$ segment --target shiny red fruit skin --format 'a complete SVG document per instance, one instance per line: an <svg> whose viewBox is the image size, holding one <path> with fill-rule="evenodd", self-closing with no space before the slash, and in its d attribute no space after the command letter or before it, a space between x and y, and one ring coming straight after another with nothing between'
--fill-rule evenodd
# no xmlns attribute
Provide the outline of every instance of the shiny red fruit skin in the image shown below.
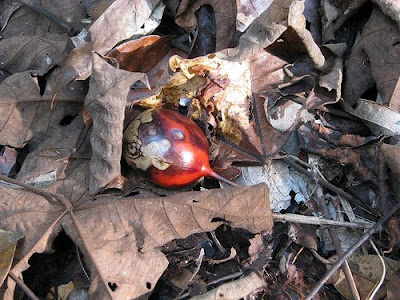
<svg viewBox="0 0 400 300"><path fill-rule="evenodd" d="M137 137L141 143L141 149L144 149L143 145L148 145L152 143L160 148L155 151L161 156L156 157L162 161L171 165L164 170L162 170L152 165L145 170L145 174L149 180L161 186L169 188L177 188L185 186L194 182L201 177L208 175L212 172L209 162L209 144L207 139L198 125L190 119L183 115L172 110L159 108L151 111L152 121L145 123L141 123L137 131ZM125 154L126 162L132 167L136 167L135 163ZM146 153L141 154L146 155Z"/></svg>

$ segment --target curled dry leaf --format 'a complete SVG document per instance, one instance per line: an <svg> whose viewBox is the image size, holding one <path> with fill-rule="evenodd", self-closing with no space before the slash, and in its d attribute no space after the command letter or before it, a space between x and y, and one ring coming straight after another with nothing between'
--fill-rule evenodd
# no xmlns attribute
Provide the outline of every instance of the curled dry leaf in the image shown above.
<svg viewBox="0 0 400 300"><path fill-rule="evenodd" d="M218 57L226 57L230 59L244 59L261 51L273 43L289 28L288 34L294 34L301 42L296 46L305 50L313 61L317 68L322 68L325 63L325 59L318 46L314 41L310 33L306 28L306 21L303 14L304 8L304 2L288 0L280 1L275 0L258 18L254 20L245 33L239 38L239 45L232 49L228 49L217 53Z"/></svg>
<svg viewBox="0 0 400 300"><path fill-rule="evenodd" d="M130 38L135 34L140 33L153 12L163 11L164 5L158 0L128 1L130 0L115 0L95 22L89 29L91 40L88 44L83 44L78 48L71 52L64 67L63 75L57 85L57 90L76 79L80 80L85 79L91 75L92 71L92 51L104 55L108 53L112 48L122 41ZM162 19L157 19L152 26L153 27L159 23Z"/></svg>
<svg viewBox="0 0 400 300"><path fill-rule="evenodd" d="M306 124L301 126L298 132L299 136L299 141L301 146L303 150L308 152L318 154L327 159L331 159L336 161L342 164L352 166L357 174L365 181L372 181L373 183L377 183L374 175L370 169L364 163L360 154L354 150L350 148L332 148L329 143L324 140L312 129L310 124Z"/></svg>
<svg viewBox="0 0 400 300"><path fill-rule="evenodd" d="M97 193L111 181L120 175L120 163L122 151L123 121L125 114L126 99L131 85L140 80L144 81L147 80L145 73L135 73L117 69L109 64L97 54L93 53L93 73L90 79L90 86L85 102L86 109L93 119L93 128L91 134L92 155L90 167L91 176L90 187L91 194Z"/></svg>
<svg viewBox="0 0 400 300"><path fill-rule="evenodd" d="M107 9L96 21L89 30L93 46L93 50L102 55L104 55L120 42L129 38L139 31L142 25L143 26L160 3L160 0L133 1L125 0L117 0L110 5Z"/></svg>
<svg viewBox="0 0 400 300"><path fill-rule="evenodd" d="M189 29L194 29L197 25L197 21L195 13L201 6L208 5L212 6L215 16L216 26L216 50L218 51L231 46L236 27L236 22L237 8L236 1L228 0L228 2L224 1L208 0L195 1L185 0L181 2L174 21L180 26Z"/></svg>
<svg viewBox="0 0 400 300"><path fill-rule="evenodd" d="M311 124L312 128L318 132L320 136L330 143L337 146L348 146L353 148L362 146L378 138L373 136L369 137L363 137L359 135L353 134L343 134L339 131L331 129L325 126L314 121Z"/></svg>
<svg viewBox="0 0 400 300"><path fill-rule="evenodd" d="M123 43L110 51L106 56L116 59L120 69L126 70L132 72L141 72L145 73L152 69L169 51L171 47L170 44L171 37L162 37L154 35L149 35L136 40L133 40Z"/></svg>
<svg viewBox="0 0 400 300"><path fill-rule="evenodd" d="M363 99L360 98L357 102L357 106L353 109L344 103L344 110L356 116L362 120L366 121L365 123L373 133L377 136L382 135L391 136L400 135L400 125L398 121L400 118L400 113L392 109L375 102Z"/></svg>

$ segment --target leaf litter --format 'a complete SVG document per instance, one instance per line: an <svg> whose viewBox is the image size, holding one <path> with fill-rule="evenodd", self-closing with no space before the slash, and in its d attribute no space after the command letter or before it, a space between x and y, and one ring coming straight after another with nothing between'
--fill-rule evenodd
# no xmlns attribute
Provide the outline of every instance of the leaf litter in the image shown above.
<svg viewBox="0 0 400 300"><path fill-rule="evenodd" d="M355 263L361 252L350 257L334 287L312 290L315 284L334 263L333 253L341 255L361 238L362 233L349 227L370 227L377 221L391 217L398 201L398 103L399 87L398 50L399 22L396 5L381 1L347 3L303 1L240 1L239 5L216 1L153 1L147 0L85 1L81 3L65 0L62 11L49 1L40 4L5 2L0 18L2 31L0 63L0 146L1 229L14 232L19 237L13 262L11 253L1 271L8 275L2 287L3 298L10 299L32 291L38 295L56 294L71 282L77 292L80 285L90 297L100 299L163 298L202 298L281 297L285 294L295 299L316 296L324 299L357 298L377 293L395 300L397 276L374 267L376 254L373 247L364 246L371 258ZM123 129L142 109L155 107L174 109L192 118L203 130L211 145L211 160L214 171L242 185L233 189L207 178L180 190L166 190L146 181L142 174L128 168L121 156ZM69 273L46 285L30 282L37 254L50 255L56 248L56 237L63 236L71 241ZM388 264L397 263L399 256L399 219L396 215L372 238ZM343 226L334 235L322 225L329 217L332 224ZM360 270L361 263L370 269L368 279ZM29 286L16 288L22 279ZM384 285L376 285L384 274ZM56 269L59 276L67 271Z"/></svg>

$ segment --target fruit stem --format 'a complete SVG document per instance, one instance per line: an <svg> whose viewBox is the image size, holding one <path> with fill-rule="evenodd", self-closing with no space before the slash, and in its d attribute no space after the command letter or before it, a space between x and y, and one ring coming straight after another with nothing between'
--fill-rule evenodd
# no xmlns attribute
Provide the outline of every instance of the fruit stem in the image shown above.
<svg viewBox="0 0 400 300"><path fill-rule="evenodd" d="M232 181L230 180L229 180L222 176L221 176L213 171L211 170L210 170L207 175L208 176L212 177L223 182L228 184L234 187L241 187Z"/></svg>

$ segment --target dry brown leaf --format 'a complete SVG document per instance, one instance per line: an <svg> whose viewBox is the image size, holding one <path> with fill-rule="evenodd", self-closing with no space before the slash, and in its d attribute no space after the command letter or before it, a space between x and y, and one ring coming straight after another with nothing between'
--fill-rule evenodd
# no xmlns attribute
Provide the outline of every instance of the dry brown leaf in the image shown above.
<svg viewBox="0 0 400 300"><path fill-rule="evenodd" d="M0 32L2 32L7 25L8 21L10 17L22 4L20 1L16 0L12 0L10 1L1 1L0 4Z"/></svg>
<svg viewBox="0 0 400 300"><path fill-rule="evenodd" d="M399 78L396 84L392 95L390 100L389 101L389 108L390 108L400 113L400 75Z"/></svg>
<svg viewBox="0 0 400 300"><path fill-rule="evenodd" d="M396 21L400 30L400 8L397 0L373 0L374 3L378 5L384 14L390 17L395 21Z"/></svg>
<svg viewBox="0 0 400 300"><path fill-rule="evenodd" d="M399 48L394 41L400 40L400 31L397 24L391 19L383 14L379 8L375 8L368 22L363 30L361 38L355 46L348 63L348 70L345 77L345 82L343 98L353 107L360 96L370 88L375 86L383 98L383 104L388 104L395 90L400 74L400 52ZM371 81L371 74L374 81Z"/></svg>
<svg viewBox="0 0 400 300"><path fill-rule="evenodd" d="M394 175L396 176L399 181L400 179L400 146L393 145L387 144L382 144L381 150L384 156L386 162Z"/></svg>
<svg viewBox="0 0 400 300"><path fill-rule="evenodd" d="M221 58L225 57L238 60L246 58L262 50L270 45L279 38L283 32L287 29L287 21L290 5L296 1L290 0L275 0L259 17L255 19L244 34L240 36L239 44L237 47L220 51L216 54Z"/></svg>
<svg viewBox="0 0 400 300"><path fill-rule="evenodd" d="M238 31L244 32L247 28L253 21L256 18L268 8L274 0L238 0L238 10L236 23L236 27Z"/></svg>
<svg viewBox="0 0 400 300"><path fill-rule="evenodd" d="M92 71L92 51L104 56L115 46L122 41L131 38L135 34L144 34L143 30L151 30L145 26L147 21L152 21L151 27L155 26L161 21L151 19L152 13L157 13L162 12L164 7L160 0L139 0L135 1L123 0L115 0L92 25L89 30L91 41L86 44L82 44L72 52L68 58L63 71L63 75L57 84L56 92L62 87L75 79L80 80L85 79L91 75Z"/></svg>
<svg viewBox="0 0 400 300"><path fill-rule="evenodd" d="M65 58L65 52L68 41L68 35L63 35L55 34L50 36L48 40L34 36L16 36L0 40L0 63L3 69L11 73L23 72L29 70L33 70L41 76L54 66L60 64Z"/></svg>
<svg viewBox="0 0 400 300"><path fill-rule="evenodd" d="M26 5L23 5L12 14L7 25L2 33L3 37L5 38L23 35L26 36L36 36L51 40L51 35L56 34L67 34L66 30L54 22L44 15L37 12ZM59 1L41 1L37 4L45 10L50 12L56 16L72 24L75 28L79 29L82 28L82 20L87 17L86 11L81 1L61 0ZM18 1L23 2L30 4L31 1ZM8 3L11 1L6 1L4 2Z"/></svg>
<svg viewBox="0 0 400 300"><path fill-rule="evenodd" d="M46 95L40 95L40 89L38 84L37 77L33 77L29 71L18 73L9 77L2 82L0 86L0 93L1 97L0 106L0 144L7 145L18 148L21 148L35 136L37 143L39 137L43 138L48 130L48 127L56 121L60 122L63 117L69 113L73 114L77 114L76 107L79 112L81 99L68 99L62 98L68 103L61 103L53 110L50 109L50 98ZM76 109L71 109L71 105ZM40 114L40 118L36 117Z"/></svg>
<svg viewBox="0 0 400 300"><path fill-rule="evenodd" d="M93 50L102 55L104 55L120 42L133 36L149 18L153 11L159 5L160 1L158 0L133 1L127 0L117 0L110 5L107 9L96 21L89 30L93 46Z"/></svg>
<svg viewBox="0 0 400 300"><path fill-rule="evenodd" d="M93 194L97 193L112 180L120 175L120 164L122 149L123 122L125 114L125 108L127 96L131 85L138 81L143 81L147 80L146 74L142 73L135 73L117 69L109 64L97 54L93 53L93 73L90 79L90 86L85 102L86 109L93 119L93 129L91 133L92 156L90 167L91 176L90 191Z"/></svg>
<svg viewBox="0 0 400 300"><path fill-rule="evenodd" d="M289 225L289 229L288 234L292 241L297 244L307 248L311 250L313 250L317 251L318 249L318 245L316 233L316 230L318 227L312 225L300 224L293 223Z"/></svg>
<svg viewBox="0 0 400 300"><path fill-rule="evenodd" d="M181 2L181 3L176 14L175 21L178 25L187 29L194 29L197 25L197 21L195 13L202 5L209 5L213 7L217 27L216 28L216 50L218 51L227 48L231 45L236 26L236 20L237 10L236 1L229 0L228 2L224 1L208 0L195 1L185 0Z"/></svg>
<svg viewBox="0 0 400 300"><path fill-rule="evenodd" d="M184 238L194 233L213 230L223 222L254 232L271 229L273 225L269 206L268 189L265 184L229 190L217 190L202 192L188 192L162 198L153 198L137 199L133 198L117 199L111 196L100 197L94 201L86 202L80 193L63 193L67 197L75 197L76 201L64 199L73 203L73 213L69 213L64 207L27 191L0 186L1 192L0 203L3 208L0 212L0 225L8 230L13 229L27 237L16 255L17 262L12 270L18 275L28 267L27 260L33 252L43 252L51 240L51 235L56 234L62 225L68 234L86 255L94 279L91 288L92 295L97 293L104 297L107 293L118 299L135 298L151 291L167 265L167 260L158 248L173 239ZM71 191L71 185L82 185L82 178L73 174L72 177L58 183L51 190L57 190L64 187ZM9 294L15 285L9 280ZM110 286L118 287L115 291L111 291ZM140 272L141 276L134 276Z"/></svg>
<svg viewBox="0 0 400 300"><path fill-rule="evenodd" d="M126 70L132 72L141 72L145 73L149 71L158 64L161 59L169 52L171 47L170 44L171 37L162 37L154 35L149 35L136 40L133 40L123 43L110 51L107 55L107 57L115 58L117 61L120 69Z"/></svg>
<svg viewBox="0 0 400 300"><path fill-rule="evenodd" d="M352 16L368 1L366 0L338 1L334 2L330 0L321 0L322 28L322 41L326 43L332 41L330 40L335 40L335 32Z"/></svg>
<svg viewBox="0 0 400 300"><path fill-rule="evenodd" d="M85 0L83 1L82 2L86 9L89 16L91 17L95 20L103 14L103 12L116 0Z"/></svg>

